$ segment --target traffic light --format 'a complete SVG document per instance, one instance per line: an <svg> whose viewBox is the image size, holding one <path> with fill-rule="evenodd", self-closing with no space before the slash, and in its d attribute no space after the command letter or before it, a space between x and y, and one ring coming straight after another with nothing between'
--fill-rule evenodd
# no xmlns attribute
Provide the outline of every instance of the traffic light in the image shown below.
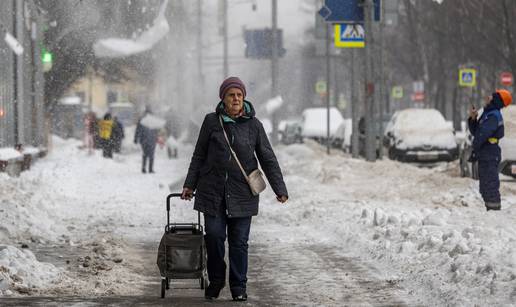
<svg viewBox="0 0 516 307"><path fill-rule="evenodd" d="M45 48L43 47L41 50L41 58L43 66L43 70L44 72L48 72L52 67L53 63L53 54Z"/></svg>
<svg viewBox="0 0 516 307"><path fill-rule="evenodd" d="M267 29L249 30L245 30L244 34L244 38L246 43L246 47L245 54L247 58L264 59L268 59L272 58L272 29L266 28ZM281 57L287 52L283 47L283 32L280 28L276 30L277 43L276 47L278 51L278 56Z"/></svg>
<svg viewBox="0 0 516 307"><path fill-rule="evenodd" d="M42 55L42 62L45 63L52 63L53 59L53 54L45 50L43 54Z"/></svg>

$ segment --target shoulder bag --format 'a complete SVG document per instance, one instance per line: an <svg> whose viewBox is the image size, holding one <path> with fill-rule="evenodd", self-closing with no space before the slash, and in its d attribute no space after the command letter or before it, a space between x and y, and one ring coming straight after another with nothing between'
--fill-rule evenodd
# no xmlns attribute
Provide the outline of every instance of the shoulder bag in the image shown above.
<svg viewBox="0 0 516 307"><path fill-rule="evenodd" d="M242 172L250 188L253 195L256 196L266 189L266 184L264 178L263 180L263 175L259 168L255 169L248 175L247 175L238 158L236 154L232 148L230 143L226 132L223 125L222 117L219 115L219 119L225 138L227 143L233 156Z"/></svg>

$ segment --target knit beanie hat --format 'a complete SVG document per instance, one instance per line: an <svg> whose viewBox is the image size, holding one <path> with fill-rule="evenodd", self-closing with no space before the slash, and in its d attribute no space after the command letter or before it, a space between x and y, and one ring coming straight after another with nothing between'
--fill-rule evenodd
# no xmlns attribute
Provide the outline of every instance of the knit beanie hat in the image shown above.
<svg viewBox="0 0 516 307"><path fill-rule="evenodd" d="M227 91L231 88L237 88L241 90L245 99L246 95L246 89L244 83L237 77L230 77L223 81L223 82L220 87L219 92L219 96L221 100L223 100L225 96Z"/></svg>

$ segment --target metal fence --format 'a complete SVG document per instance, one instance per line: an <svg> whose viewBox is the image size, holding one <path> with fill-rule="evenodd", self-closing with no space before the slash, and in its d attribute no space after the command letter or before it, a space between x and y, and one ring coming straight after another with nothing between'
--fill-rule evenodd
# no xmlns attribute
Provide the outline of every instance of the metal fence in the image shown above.
<svg viewBox="0 0 516 307"><path fill-rule="evenodd" d="M44 120L44 80L41 61L41 52L43 19L38 13L32 1L16 0L1 0L0 5L0 147L9 147L19 144L38 146L43 145L45 129ZM4 40L6 32L12 34L24 48L23 54L17 56Z"/></svg>

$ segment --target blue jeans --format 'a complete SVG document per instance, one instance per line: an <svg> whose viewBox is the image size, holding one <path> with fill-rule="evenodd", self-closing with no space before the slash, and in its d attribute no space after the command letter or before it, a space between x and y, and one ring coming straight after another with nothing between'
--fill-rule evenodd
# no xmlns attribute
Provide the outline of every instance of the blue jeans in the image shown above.
<svg viewBox="0 0 516 307"><path fill-rule="evenodd" d="M229 283L231 292L233 296L238 296L246 291L248 263L248 243L251 221L251 217L237 218L228 218L224 212L216 216L204 214L205 224L205 240L207 251L207 268L210 285L221 288L225 285L226 265L224 258L225 252L226 229L229 246Z"/></svg>

